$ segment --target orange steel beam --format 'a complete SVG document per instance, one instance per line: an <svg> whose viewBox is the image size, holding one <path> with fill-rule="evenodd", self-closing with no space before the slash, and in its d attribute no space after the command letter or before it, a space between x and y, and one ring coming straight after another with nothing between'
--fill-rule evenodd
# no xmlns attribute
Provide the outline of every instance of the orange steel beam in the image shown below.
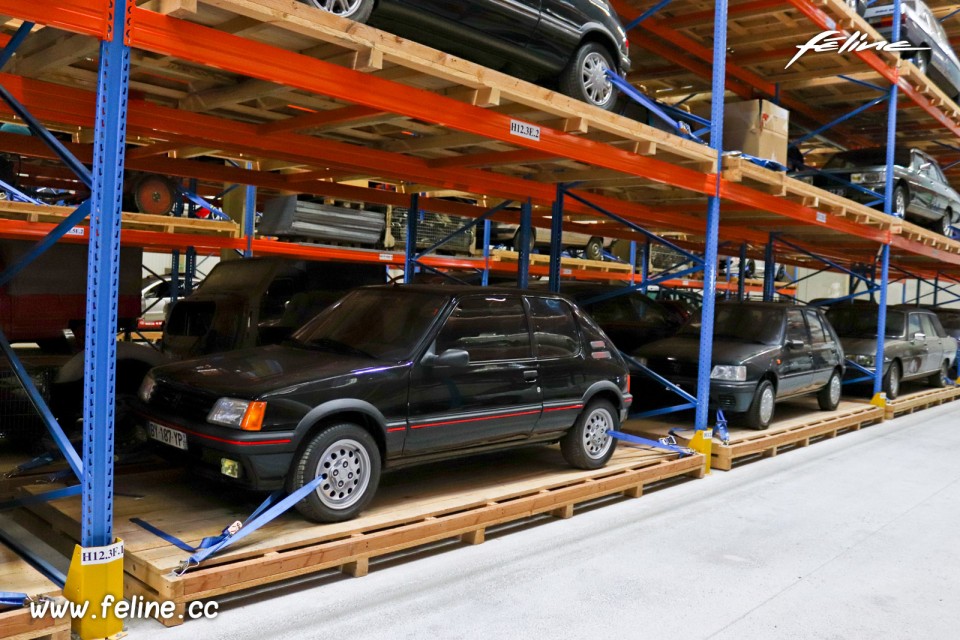
<svg viewBox="0 0 960 640"><path fill-rule="evenodd" d="M109 38L111 20L108 19L108 3L102 0L0 0L0 15L10 16L31 22L105 39ZM121 2L126 0L115 0Z"/></svg>
<svg viewBox="0 0 960 640"><path fill-rule="evenodd" d="M260 125L258 129L261 135L269 135L274 133L294 131L334 124L340 124L367 119L388 113L382 110L363 106L355 105L332 110L310 113Z"/></svg>

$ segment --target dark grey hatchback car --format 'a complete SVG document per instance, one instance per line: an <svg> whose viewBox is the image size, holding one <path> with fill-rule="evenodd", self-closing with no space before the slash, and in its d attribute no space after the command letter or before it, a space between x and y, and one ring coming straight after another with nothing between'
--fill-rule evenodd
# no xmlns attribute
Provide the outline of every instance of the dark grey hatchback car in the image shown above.
<svg viewBox="0 0 960 640"><path fill-rule="evenodd" d="M820 310L812 307L788 306L777 303L748 302L717 304L715 316L710 393L711 405L729 412L745 414L747 424L756 429L766 429L772 420L776 400L816 392L820 409L833 410L839 405L844 367L844 354L838 338ZM700 323L699 312L675 337L652 343L634 352L655 372L692 393L696 393L699 350Z"/></svg>
<svg viewBox="0 0 960 640"><path fill-rule="evenodd" d="M288 344L226 353L155 368L141 386L138 413L151 438L164 444L160 450L186 461L199 472L257 490L287 489L290 493L322 477L320 485L296 506L310 520L328 522L351 519L369 503L378 485L381 469L529 444L559 442L563 457L576 468L593 469L606 465L617 443L607 432L617 430L632 401L627 367L611 342L594 321L569 300L553 294L490 288L402 285L356 289L302 327Z"/></svg>
<svg viewBox="0 0 960 640"><path fill-rule="evenodd" d="M625 76L630 67L627 36L615 10L605 0L453 0L300 0L325 11L355 20L463 57L523 79L553 86L572 97L610 111L616 104L616 90L605 74L607 69Z"/></svg>

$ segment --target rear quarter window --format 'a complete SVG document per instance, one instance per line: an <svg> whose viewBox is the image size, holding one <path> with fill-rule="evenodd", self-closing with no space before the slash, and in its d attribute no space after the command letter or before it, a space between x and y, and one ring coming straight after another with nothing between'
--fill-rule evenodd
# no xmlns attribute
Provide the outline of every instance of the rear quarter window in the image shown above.
<svg viewBox="0 0 960 640"><path fill-rule="evenodd" d="M528 298L534 326L534 340L537 356L545 359L577 356L580 351L580 339L579 330L571 308L568 303L560 299L536 298Z"/></svg>

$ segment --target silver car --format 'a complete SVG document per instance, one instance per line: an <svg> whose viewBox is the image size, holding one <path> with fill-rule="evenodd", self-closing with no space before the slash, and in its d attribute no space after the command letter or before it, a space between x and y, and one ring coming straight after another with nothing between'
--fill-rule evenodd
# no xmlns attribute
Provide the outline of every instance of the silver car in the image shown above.
<svg viewBox="0 0 960 640"><path fill-rule="evenodd" d="M957 341L948 335L935 314L927 309L910 306L895 306L888 309L884 344L883 389L889 400L899 395L901 381L927 378L929 386L944 387L949 370L954 365L957 355ZM833 307L827 312L827 317L840 337L847 359L868 370L876 371L877 327L878 307L870 304L847 304ZM848 374L853 377L863 377L850 367Z"/></svg>
<svg viewBox="0 0 960 640"><path fill-rule="evenodd" d="M960 195L950 185L936 161L919 149L896 148L894 154L894 187L892 212L899 216L912 219L949 237L953 236L952 225L960 221ZM794 174L793 177L815 185L835 194L882 209L886 177L886 151L883 147L840 152L831 157L819 171L805 171ZM871 190L881 197L859 190L856 186Z"/></svg>
<svg viewBox="0 0 960 640"><path fill-rule="evenodd" d="M900 39L908 41L913 47L929 47L928 51L912 52L911 61L952 99L956 101L960 92L960 63L941 24L924 2L917 0L901 0L902 14ZM892 3L878 3L868 7L858 5L858 11L886 40L891 38L894 7Z"/></svg>

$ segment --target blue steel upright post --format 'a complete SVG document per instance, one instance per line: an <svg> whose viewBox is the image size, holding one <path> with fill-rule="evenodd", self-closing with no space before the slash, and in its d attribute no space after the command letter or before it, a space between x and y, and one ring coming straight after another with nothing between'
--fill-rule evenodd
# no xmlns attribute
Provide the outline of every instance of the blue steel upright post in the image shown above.
<svg viewBox="0 0 960 640"><path fill-rule="evenodd" d="M411 194L410 207L407 214L406 227L405 257L404 268L404 283L408 284L412 282L415 275L416 268L418 227L419 217L419 193Z"/></svg>
<svg viewBox="0 0 960 640"><path fill-rule="evenodd" d="M532 227L532 203L529 199L521 205L521 214L519 234L520 242L518 261L518 277L517 284L519 288L523 289L527 288L529 280L529 268L531 260L530 253L531 238L534 238L531 234L535 233Z"/></svg>
<svg viewBox="0 0 960 640"><path fill-rule="evenodd" d="M73 631L83 639L114 636L122 632L122 621L114 615L102 615L100 605L108 595L118 599L123 597L123 570L122 547L114 545L113 524L114 423L121 209L130 59L130 50L124 39L128 6L125 0L106 3L111 10L107 35L101 43L94 138L85 330L83 441L83 463L81 518L81 545L74 550L64 594L73 601L90 601L92 613L73 622ZM109 562L96 562L105 556Z"/></svg>
<svg viewBox="0 0 960 640"><path fill-rule="evenodd" d="M889 244L885 243L881 247L880 265L879 300L877 330L877 348L875 356L875 370L872 403L885 405L885 396L880 395L883 389L886 320L887 316L887 296L890 249ZM893 171L895 156L898 87L897 83L892 83L889 91L887 121L885 188L884 193L884 213L892 214L894 184L893 183ZM901 0L894 0L892 35L892 42L899 42L901 30Z"/></svg>
<svg viewBox="0 0 960 640"><path fill-rule="evenodd" d="M720 205L720 168L722 164L726 45L727 39L727 0L716 0L715 7L713 49L714 59L712 81L710 145L717 153L716 187L713 195L709 197L705 235L703 300L700 342L695 428L699 433L709 428L710 375L712 368L712 350L718 251ZM709 450L707 458L709 468Z"/></svg>
<svg viewBox="0 0 960 640"><path fill-rule="evenodd" d="M549 261L549 291L557 293L560 289L562 237L562 230L565 188L561 183L556 186L556 196L552 207L550 252Z"/></svg>

